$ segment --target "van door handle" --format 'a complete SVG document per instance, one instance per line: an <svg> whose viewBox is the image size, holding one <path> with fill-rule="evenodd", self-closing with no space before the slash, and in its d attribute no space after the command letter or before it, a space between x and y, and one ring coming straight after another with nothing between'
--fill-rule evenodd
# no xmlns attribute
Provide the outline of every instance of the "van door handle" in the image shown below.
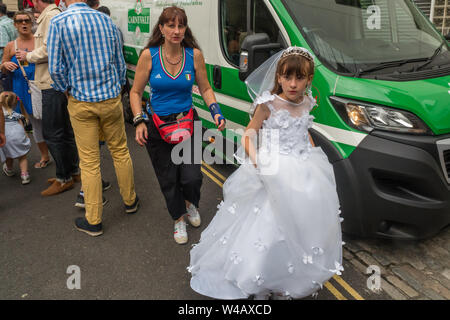
<svg viewBox="0 0 450 320"><path fill-rule="evenodd" d="M217 65L215 65L213 71L213 83L215 88L220 89L221 89L222 85L221 67Z"/></svg>

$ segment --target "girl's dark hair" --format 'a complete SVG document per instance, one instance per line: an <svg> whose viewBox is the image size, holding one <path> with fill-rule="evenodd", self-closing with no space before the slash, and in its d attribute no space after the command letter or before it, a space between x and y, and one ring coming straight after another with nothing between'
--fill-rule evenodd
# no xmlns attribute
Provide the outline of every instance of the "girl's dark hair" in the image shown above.
<svg viewBox="0 0 450 320"><path fill-rule="evenodd" d="M302 56L293 54L284 57L280 59L277 66L276 75L274 81L274 87L271 92L273 94L282 94L282 88L278 81L278 76L285 76L289 77L295 74L296 77L301 78L309 77L314 75L314 63Z"/></svg>
<svg viewBox="0 0 450 320"><path fill-rule="evenodd" d="M176 6L172 6L164 9L154 27L150 40L145 48L156 47L160 46L165 42L159 27L171 21L175 21L178 17L179 22L187 27L184 35L184 38L181 44L184 47L195 48L200 49L198 43L193 35L191 30L188 26L188 21L187 16L184 9L180 8Z"/></svg>

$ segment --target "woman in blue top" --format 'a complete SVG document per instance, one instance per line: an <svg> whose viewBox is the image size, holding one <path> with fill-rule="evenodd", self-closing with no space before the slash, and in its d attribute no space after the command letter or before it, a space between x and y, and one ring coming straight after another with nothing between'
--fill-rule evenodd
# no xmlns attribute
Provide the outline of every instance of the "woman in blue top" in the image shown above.
<svg viewBox="0 0 450 320"><path fill-rule="evenodd" d="M221 113L212 89L208 81L204 58L187 23L187 17L183 9L173 6L164 9L153 31L150 41L142 53L138 62L133 86L130 92L130 103L135 116L136 140L141 146L146 145L170 214L175 222L174 233L174 238L177 243L182 244L188 241L186 230L185 213L192 226L198 227L201 221L198 210L202 180L201 163L190 163L174 164L171 158L171 154L174 144L169 144L162 139L152 120L147 124L142 120L142 109L141 99L146 86L149 82L151 89L151 104L154 111L164 122L172 121L185 115L192 107L192 86L196 80L202 97L209 107L215 122L219 130L223 130L225 126L225 120ZM196 150L193 144L195 140L190 138L191 150ZM199 121L198 115L194 108L194 120ZM194 156L192 151L192 161ZM197 150L201 149L200 145Z"/></svg>
<svg viewBox="0 0 450 320"><path fill-rule="evenodd" d="M34 39L32 31L32 23L34 18L30 13L22 11L17 11L13 18L14 24L18 31L18 36L17 40L9 42L5 48L1 66L2 72L11 72L13 79L13 91L22 101L29 116L33 129L33 136L35 141L39 148L41 155L40 161L35 164L34 168L45 168L50 162L49 152L42 133L42 121L33 117L31 98L27 81L24 77L19 65L18 61L15 55L16 49L20 49L26 51L34 51ZM26 64L22 65L29 80L34 80L35 64ZM20 112L18 106L15 111Z"/></svg>

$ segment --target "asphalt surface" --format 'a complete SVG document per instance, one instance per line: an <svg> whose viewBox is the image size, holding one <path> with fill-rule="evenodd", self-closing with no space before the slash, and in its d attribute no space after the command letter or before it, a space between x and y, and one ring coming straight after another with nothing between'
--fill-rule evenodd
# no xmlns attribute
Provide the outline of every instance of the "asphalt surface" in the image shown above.
<svg viewBox="0 0 450 320"><path fill-rule="evenodd" d="M84 211L74 206L80 185L60 195L43 198L39 193L47 187L46 180L54 176L55 164L43 169L33 169L33 164L39 160L39 153L34 143L28 158L32 182L22 187L19 174L13 177L0 176L0 299L165 299L169 300L188 299L196 300L208 298L195 293L189 286L190 275L185 268L189 265L189 252L191 245L198 242L202 230L208 225L216 211L216 206L222 199L222 188L205 174L204 176L200 206L202 225L197 229L188 225L189 242L185 245L177 245L173 239L173 222L167 210L146 150L134 142L134 129L127 124L128 143L134 166L136 191L141 200L140 210L134 215L126 215L119 191L111 158L106 147L101 150L103 179L111 182L112 188L103 194L109 201L104 208L103 219L104 235L95 238L75 230L74 219L84 215ZM364 299L390 299L386 294L373 294L366 286L367 276L362 274L344 260L345 270L341 278ZM317 300L356 299L333 278L330 282L342 296L337 295L325 287L320 291ZM67 282L72 273L67 273L69 266L79 266L81 289L68 289ZM214 166L225 178L232 173L234 166ZM14 168L18 171L17 161Z"/></svg>

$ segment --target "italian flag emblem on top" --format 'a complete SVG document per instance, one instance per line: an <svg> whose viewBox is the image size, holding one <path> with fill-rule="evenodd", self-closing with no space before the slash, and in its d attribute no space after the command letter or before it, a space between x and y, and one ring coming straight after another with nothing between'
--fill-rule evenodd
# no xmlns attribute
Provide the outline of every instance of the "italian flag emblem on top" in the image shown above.
<svg viewBox="0 0 450 320"><path fill-rule="evenodd" d="M185 75L187 80L190 81L191 79L191 74L187 74Z"/></svg>

